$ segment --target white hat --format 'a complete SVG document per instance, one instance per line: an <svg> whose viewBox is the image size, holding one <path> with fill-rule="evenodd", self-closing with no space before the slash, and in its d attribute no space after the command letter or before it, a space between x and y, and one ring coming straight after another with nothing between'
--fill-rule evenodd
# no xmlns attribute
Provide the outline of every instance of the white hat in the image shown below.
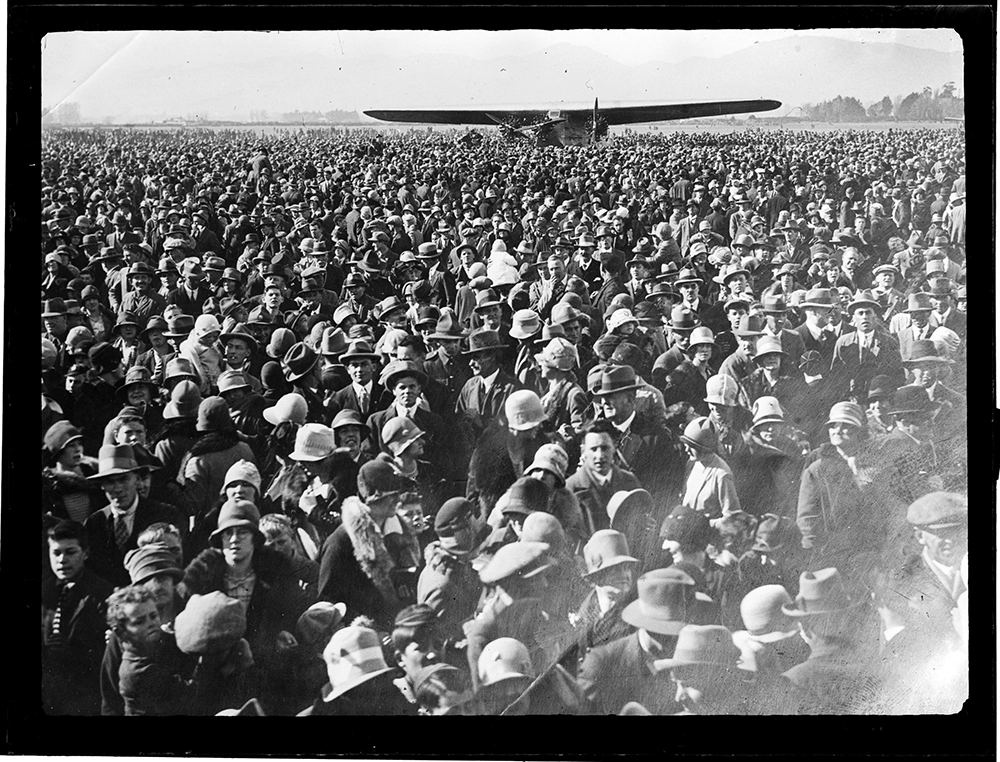
<svg viewBox="0 0 1000 762"><path fill-rule="evenodd" d="M628 323L638 324L638 320L634 316L631 310L626 308L622 308L615 311L608 320L607 326L609 331Z"/></svg>
<svg viewBox="0 0 1000 762"><path fill-rule="evenodd" d="M322 424L312 423L306 423L297 431L294 450L289 456L292 460L314 462L328 457L336 448L336 439L334 430Z"/></svg>

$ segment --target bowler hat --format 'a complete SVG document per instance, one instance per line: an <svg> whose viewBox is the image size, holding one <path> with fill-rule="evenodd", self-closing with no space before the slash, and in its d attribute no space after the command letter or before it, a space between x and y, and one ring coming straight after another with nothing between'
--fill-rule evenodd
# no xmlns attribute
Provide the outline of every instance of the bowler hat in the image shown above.
<svg viewBox="0 0 1000 762"><path fill-rule="evenodd" d="M184 577L184 571L178 567L175 555L165 543L157 542L136 548L128 552L124 558L124 564L133 585L139 585L156 576L166 574L172 577L176 583Z"/></svg>
<svg viewBox="0 0 1000 762"><path fill-rule="evenodd" d="M812 572L807 570L800 575L799 592L793 604L782 606L782 612L789 616L798 617L831 614L846 611L859 605L863 601L853 599L849 593L838 570L831 567Z"/></svg>
<svg viewBox="0 0 1000 762"><path fill-rule="evenodd" d="M480 580L485 584L494 584L510 577L530 578L544 572L551 566L546 555L551 547L547 543L518 541L502 546L480 572ZM540 484L538 480L530 480Z"/></svg>
<svg viewBox="0 0 1000 762"><path fill-rule="evenodd" d="M643 575L637 580L638 599L626 606L621 615L626 623L658 634L676 635L687 625L686 586L694 586L694 580L684 572L674 568L652 570Z"/></svg>
<svg viewBox="0 0 1000 762"><path fill-rule="evenodd" d="M913 525L930 529L941 529L966 525L968 517L968 497L957 493L939 491L927 494L919 498L910 505L907 510L907 522Z"/></svg>

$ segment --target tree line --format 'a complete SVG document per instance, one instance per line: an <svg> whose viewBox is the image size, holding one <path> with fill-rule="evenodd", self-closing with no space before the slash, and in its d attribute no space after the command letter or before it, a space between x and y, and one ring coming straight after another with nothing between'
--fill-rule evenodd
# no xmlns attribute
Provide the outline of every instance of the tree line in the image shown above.
<svg viewBox="0 0 1000 762"><path fill-rule="evenodd" d="M806 104L801 108L806 118L818 121L839 122L856 122L893 120L902 121L940 121L948 117L964 118L964 98L955 97L956 87L955 82L948 82L939 89L933 90L928 85L920 92L912 92L906 96L898 95L893 98L887 95L866 107L857 98L841 96L815 104Z"/></svg>

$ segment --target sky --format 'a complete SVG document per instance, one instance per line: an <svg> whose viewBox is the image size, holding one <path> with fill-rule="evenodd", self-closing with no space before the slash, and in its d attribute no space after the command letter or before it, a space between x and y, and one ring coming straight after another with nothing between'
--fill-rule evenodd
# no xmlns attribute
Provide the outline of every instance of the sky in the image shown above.
<svg viewBox="0 0 1000 762"><path fill-rule="evenodd" d="M502 54L524 55L562 42L588 47L627 66L656 61L675 63L694 56L713 58L732 53L750 46L795 35L801 37L822 36L869 42L893 42L944 52L961 52L961 38L951 30L937 29L701 30L575 30L449 31L394 30L378 31L244 32L181 32L159 31L115 32L65 32L48 34L42 41L42 105L50 108L66 101L78 102L85 117L110 114L129 96L122 76L142 61L182 60L196 72L222 64L239 64L252 84L255 73L266 74L255 67L256 62L269 57L322 55L347 62L376 51L395 58L432 52L462 55L483 61ZM220 86L200 74L184 86L195 98ZM174 76L184 77L183 68L172 71ZM113 79L116 87L101 86ZM135 83L135 87L148 87L149 83Z"/></svg>

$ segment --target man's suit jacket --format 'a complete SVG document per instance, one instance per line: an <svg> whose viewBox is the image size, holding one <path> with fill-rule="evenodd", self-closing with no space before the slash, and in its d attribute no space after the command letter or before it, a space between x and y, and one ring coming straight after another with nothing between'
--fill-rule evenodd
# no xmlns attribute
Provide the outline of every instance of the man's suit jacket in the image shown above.
<svg viewBox="0 0 1000 762"><path fill-rule="evenodd" d="M182 309L184 314L196 317L202 314L202 309L204 304L212 295L212 290L202 283L192 297L185 288L181 287L176 288L167 296L166 301L167 305L176 305Z"/></svg>
<svg viewBox="0 0 1000 762"><path fill-rule="evenodd" d="M333 417L342 410L347 409L355 410L363 423L367 423L369 417L374 413L387 407L391 402L391 396L378 381L373 381L367 411L362 412L361 407L353 383L334 393L329 399L326 406L326 416L331 422Z"/></svg>
<svg viewBox="0 0 1000 762"><path fill-rule="evenodd" d="M474 375L467 362L461 356L451 359L446 365L442 357L444 351L439 349L427 358L423 365L424 371L447 392L448 409L436 407L437 402L428 395L428 401L431 405L433 411L444 417L452 414L459 394L464 386Z"/></svg>
<svg viewBox="0 0 1000 762"><path fill-rule="evenodd" d="M858 331L843 334L835 343L831 365L831 377L838 389L840 398L845 399L849 396L866 395L868 386L872 378L878 375L887 375L895 383L902 385L905 381L898 344L894 338L886 332L875 330L872 346L861 351L859 345Z"/></svg>
<svg viewBox="0 0 1000 762"><path fill-rule="evenodd" d="M612 468L612 477L606 486L599 485L592 477L591 473L584 467L579 468L566 480L566 488L574 493L579 502L588 530L592 533L599 530L610 528L610 520L607 513L607 504L616 491L629 491L643 487L634 474L614 464Z"/></svg>
<svg viewBox="0 0 1000 762"><path fill-rule="evenodd" d="M910 354L913 343L918 339L915 335L915 326L912 324L896 333L895 337L898 343L900 355L902 360L907 360ZM921 333L921 338L929 339L934 330L933 326L928 324Z"/></svg>
<svg viewBox="0 0 1000 762"><path fill-rule="evenodd" d="M952 306L949 314L943 324L947 328L954 331L964 340L966 338L967 324L967 315L960 312Z"/></svg>
<svg viewBox="0 0 1000 762"><path fill-rule="evenodd" d="M124 550L119 549L116 542L114 528L114 518L109 504L89 517L85 522L89 543L89 557L86 565L96 574L118 587L132 584L124 565L124 556L131 550L136 548L138 536L150 525L159 522L168 522L178 527L183 535L187 532L188 522L180 509L173 505L154 501L140 496L136 509L131 533Z"/></svg>
<svg viewBox="0 0 1000 762"><path fill-rule="evenodd" d="M437 414L418 407L413 416L412 420L421 430L425 432L426 452L423 458L431 462L435 465L440 465L438 455L447 435L444 420ZM386 453L390 452L382 438L381 433L383 426L398 415L395 405L393 404L388 407L371 414L368 419L368 425L370 429L372 441L379 450Z"/></svg>
<svg viewBox="0 0 1000 762"><path fill-rule="evenodd" d="M505 401L510 394L525 387L518 379L504 370L500 370L488 391L484 389L482 377L477 375L469 379L461 390L456 407L457 414L467 420L471 425L476 439L503 411Z"/></svg>
<svg viewBox="0 0 1000 762"><path fill-rule="evenodd" d="M654 714L673 714L681 709L674 701L676 690L671 680L669 670L653 674L648 666L636 632L588 651L580 670L578 681L587 703L588 713L598 715L617 715L627 702L636 701ZM666 651L672 653L676 640L675 636L656 635L657 639L665 646Z"/></svg>
<svg viewBox="0 0 1000 762"><path fill-rule="evenodd" d="M825 336L825 339L818 339L814 338L806 323L804 323L791 331L798 335L801 339L803 347L803 352L808 351L815 351L819 352L824 367L828 367L832 360L834 347L837 339L830 333L826 331L821 332L821 336Z"/></svg>

